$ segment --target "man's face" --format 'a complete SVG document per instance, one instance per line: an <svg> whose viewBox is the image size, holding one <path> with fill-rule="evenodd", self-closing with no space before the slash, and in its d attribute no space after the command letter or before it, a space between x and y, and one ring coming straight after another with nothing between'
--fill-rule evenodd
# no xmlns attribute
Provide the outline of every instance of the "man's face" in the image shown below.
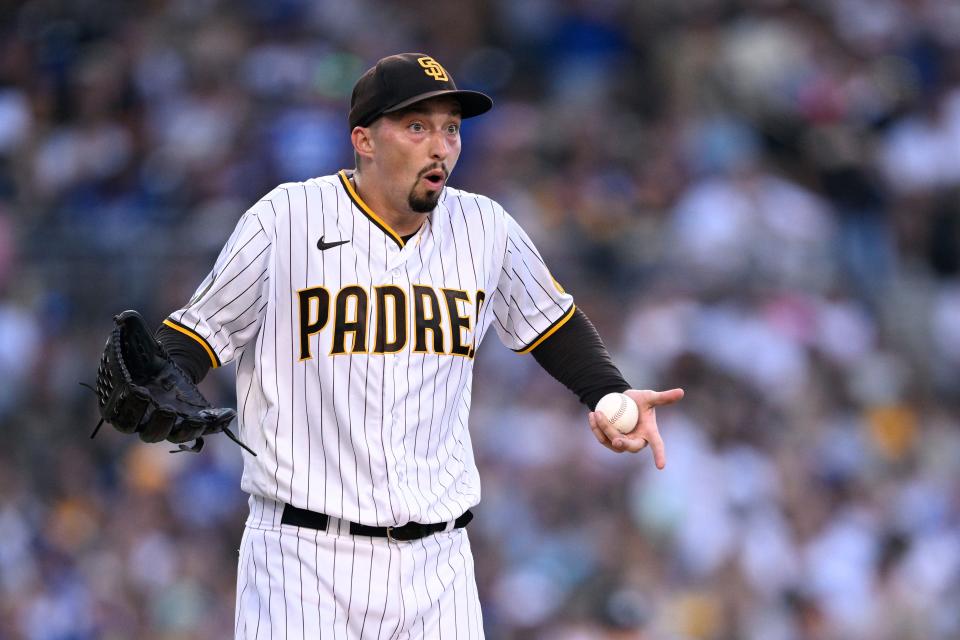
<svg viewBox="0 0 960 640"><path fill-rule="evenodd" d="M405 206L417 213L427 213L434 209L449 175L455 166L461 152L460 129L461 119L459 102L450 97L438 97L419 102L404 110L384 115L370 129L376 147L372 160L390 198L398 208Z"/></svg>

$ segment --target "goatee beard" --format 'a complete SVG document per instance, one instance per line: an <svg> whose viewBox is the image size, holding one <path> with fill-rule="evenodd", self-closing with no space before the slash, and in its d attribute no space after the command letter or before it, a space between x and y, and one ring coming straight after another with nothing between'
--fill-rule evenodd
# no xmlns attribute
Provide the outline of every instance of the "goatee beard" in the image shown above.
<svg viewBox="0 0 960 640"><path fill-rule="evenodd" d="M411 209L412 210L417 213L430 213L436 206L442 191L436 191L435 195L417 196L415 193L411 192L408 198L408 203Z"/></svg>
<svg viewBox="0 0 960 640"><path fill-rule="evenodd" d="M417 196L417 189L420 179L425 175L433 171L440 170L444 173L444 180L449 174L444 164L440 163L434 163L418 172L417 179L410 191L408 197L408 204L411 210L417 213L429 213L433 211L436 206L443 191L442 188L434 192L427 190L424 196Z"/></svg>

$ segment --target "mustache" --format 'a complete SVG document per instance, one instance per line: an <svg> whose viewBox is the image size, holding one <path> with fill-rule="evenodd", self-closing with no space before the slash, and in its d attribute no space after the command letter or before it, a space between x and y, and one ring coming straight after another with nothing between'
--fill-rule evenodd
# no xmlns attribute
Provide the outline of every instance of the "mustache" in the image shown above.
<svg viewBox="0 0 960 640"><path fill-rule="evenodd" d="M418 179L429 173L438 169L442 171L445 180L449 175L449 171L443 163L436 163L431 165L420 170L417 177Z"/></svg>

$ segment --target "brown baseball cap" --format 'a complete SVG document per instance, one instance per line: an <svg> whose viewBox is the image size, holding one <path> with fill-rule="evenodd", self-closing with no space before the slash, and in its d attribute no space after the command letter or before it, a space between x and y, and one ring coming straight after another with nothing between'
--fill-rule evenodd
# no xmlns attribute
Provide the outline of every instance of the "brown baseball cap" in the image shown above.
<svg viewBox="0 0 960 640"><path fill-rule="evenodd" d="M435 59L423 53L403 53L383 58L361 76L353 88L349 120L351 130L357 126L368 126L384 114L402 109L422 100L443 95L453 96L461 103L461 118L475 117L491 109L493 105L491 98L481 92L457 89L452 77Z"/></svg>

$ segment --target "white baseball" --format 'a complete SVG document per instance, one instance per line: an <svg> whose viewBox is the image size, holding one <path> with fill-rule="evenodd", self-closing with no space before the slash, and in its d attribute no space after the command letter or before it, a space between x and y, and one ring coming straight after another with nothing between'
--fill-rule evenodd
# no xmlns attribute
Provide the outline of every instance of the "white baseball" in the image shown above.
<svg viewBox="0 0 960 640"><path fill-rule="evenodd" d="M609 393L600 400L596 407L596 411L601 412L619 432L626 434L634 430L637 424L639 416L637 404L629 397L621 393Z"/></svg>

